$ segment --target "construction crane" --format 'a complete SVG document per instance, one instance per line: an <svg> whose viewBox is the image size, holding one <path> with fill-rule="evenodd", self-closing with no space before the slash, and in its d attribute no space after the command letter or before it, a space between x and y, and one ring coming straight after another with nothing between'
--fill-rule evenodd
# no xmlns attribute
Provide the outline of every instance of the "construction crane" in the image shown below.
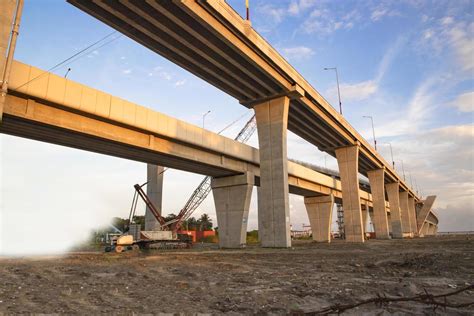
<svg viewBox="0 0 474 316"><path fill-rule="evenodd" d="M177 216L178 220L175 224L178 230L186 219L187 220L205 199L209 194L211 190L211 176L206 176L194 191L188 200L185 205ZM234 139L242 143L246 143L254 133L257 127L256 122L255 115L253 115Z"/></svg>

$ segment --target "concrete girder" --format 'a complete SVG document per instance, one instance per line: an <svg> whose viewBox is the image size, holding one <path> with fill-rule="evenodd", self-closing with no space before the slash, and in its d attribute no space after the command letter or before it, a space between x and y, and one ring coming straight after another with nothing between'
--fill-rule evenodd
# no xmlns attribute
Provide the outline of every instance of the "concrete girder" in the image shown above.
<svg viewBox="0 0 474 316"><path fill-rule="evenodd" d="M329 196L313 197L305 197L304 202L310 223L311 228L312 232L312 237L314 241L321 242L331 242L331 233L332 217L334 202L334 196L330 195Z"/></svg>
<svg viewBox="0 0 474 316"><path fill-rule="evenodd" d="M219 247L224 248L239 248L246 245L246 237L249 209L254 181L254 175L250 173L244 173L246 174L222 178L213 178L211 184L217 216L217 223L219 230Z"/></svg>

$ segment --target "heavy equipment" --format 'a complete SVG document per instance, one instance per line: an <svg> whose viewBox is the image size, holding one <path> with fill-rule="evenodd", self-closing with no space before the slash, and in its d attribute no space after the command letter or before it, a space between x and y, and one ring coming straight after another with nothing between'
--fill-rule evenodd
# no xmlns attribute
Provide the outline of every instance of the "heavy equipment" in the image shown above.
<svg viewBox="0 0 474 316"><path fill-rule="evenodd" d="M184 221L188 219L210 193L211 189L211 177L206 176L197 187L177 216L169 221L166 221L164 217L158 211L143 189L147 183L134 185L135 192L133 199L128 221L129 224L124 234L113 240L111 245L106 247L106 252L113 251L121 253L126 250L131 250L147 248L177 248L190 247L193 243L190 235L178 233ZM134 223L135 213L139 197L143 200L146 205L160 225L160 230L156 231L141 231L138 224ZM234 139L235 140L243 143L247 142L254 133L256 129L256 124L255 115L253 115Z"/></svg>
<svg viewBox="0 0 474 316"><path fill-rule="evenodd" d="M192 244L192 238L186 234L180 234L178 232L182 219L177 217L167 222L164 217L160 214L143 189L147 182L141 185L135 183L134 187L135 191L128 220L128 227L126 227L124 234L112 240L111 245L105 248L106 252L114 251L120 253L127 250L134 250L152 248L174 249L175 248L189 248ZM160 225L160 230L152 231L141 231L140 224L134 222L137 204L140 197L156 219Z"/></svg>

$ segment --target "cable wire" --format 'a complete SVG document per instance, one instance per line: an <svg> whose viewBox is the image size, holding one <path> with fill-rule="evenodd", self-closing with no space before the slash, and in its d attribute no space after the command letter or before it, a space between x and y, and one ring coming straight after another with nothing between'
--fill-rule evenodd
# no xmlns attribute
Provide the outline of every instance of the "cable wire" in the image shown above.
<svg viewBox="0 0 474 316"><path fill-rule="evenodd" d="M53 71L61 66L66 64L67 63L69 64L83 57L84 55L80 56L83 53L87 51L96 45L117 33L117 31L113 31L97 41L89 45L88 46L69 57L55 65L39 75L31 79L18 87L15 87L15 91L26 85ZM123 35L119 35L121 36L116 37L100 46L95 49L99 49L121 37ZM75 59L73 58L77 57L78 55L79 57Z"/></svg>

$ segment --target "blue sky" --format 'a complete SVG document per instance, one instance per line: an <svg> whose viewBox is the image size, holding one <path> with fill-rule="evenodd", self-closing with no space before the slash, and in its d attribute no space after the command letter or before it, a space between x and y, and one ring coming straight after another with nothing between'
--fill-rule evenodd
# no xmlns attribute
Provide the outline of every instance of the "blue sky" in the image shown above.
<svg viewBox="0 0 474 316"><path fill-rule="evenodd" d="M409 182L410 177L423 194L438 194L436 207L441 221L440 230L474 230L474 180L473 141L474 1L434 1L414 0L392 1L314 1L306 0L276 1L250 0L252 26L274 47L333 105L338 105L334 71L323 71L324 67L338 67L344 116L363 136L372 141L371 123L363 115L373 115L380 154L391 160L388 142L392 144L397 168L401 172L402 159ZM105 223L112 216L127 216L133 192L132 185L146 178L146 166L139 163L1 135L2 196L0 253L59 252L86 235L89 229ZM226 136L233 137L252 113L230 97L126 37L115 34L116 40L103 47L90 50L86 56L54 72L62 75L71 67L68 78L200 126L202 122L202 114L210 110L204 127L216 132L239 116L246 116L225 132ZM36 1L26 0L15 59L45 69L49 68L111 32L110 28L63 1L49 0ZM171 170L165 174L164 213L178 212L202 176ZM288 140L288 156L337 169L336 161L290 133ZM26 241L14 245L10 242L15 234L32 234L39 222L45 230L56 231L56 236L45 234L42 249L32 249ZM296 228L308 222L301 197L291 196L291 221ZM249 221L250 228L256 228L256 192L254 192ZM211 196L197 213L207 212L216 219ZM227 1L242 15L245 11L244 0ZM258 147L257 138L253 137L249 143ZM22 222L20 226L8 224Z"/></svg>

